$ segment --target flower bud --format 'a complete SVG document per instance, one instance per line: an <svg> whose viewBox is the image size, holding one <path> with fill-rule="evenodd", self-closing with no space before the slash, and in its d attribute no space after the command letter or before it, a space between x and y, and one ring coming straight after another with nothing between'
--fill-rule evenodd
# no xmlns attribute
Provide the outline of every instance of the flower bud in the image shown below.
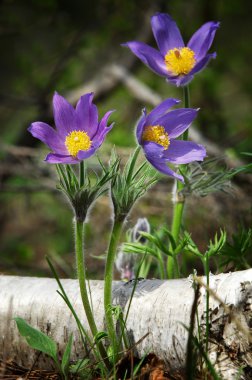
<svg viewBox="0 0 252 380"><path fill-rule="evenodd" d="M131 280L135 278L134 267L136 260L136 255L134 254L126 253L122 251L124 250L120 250L117 256L115 263L117 270L120 272L121 276L121 280L125 280L127 281Z"/></svg>
<svg viewBox="0 0 252 380"><path fill-rule="evenodd" d="M135 242L139 242L143 244L147 243L146 242L146 238L140 234L143 232L150 233L150 225L147 219L145 218L138 218L137 222L134 227L132 231L132 241Z"/></svg>

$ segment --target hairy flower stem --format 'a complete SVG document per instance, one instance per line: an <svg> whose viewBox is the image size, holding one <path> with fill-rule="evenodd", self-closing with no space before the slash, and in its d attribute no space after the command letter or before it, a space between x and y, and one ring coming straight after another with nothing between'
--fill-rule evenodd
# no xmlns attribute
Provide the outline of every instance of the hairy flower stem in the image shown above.
<svg viewBox="0 0 252 380"><path fill-rule="evenodd" d="M112 231L109 245L108 250L105 271L104 294L104 304L106 323L108 334L113 350L114 359L116 359L115 354L116 356L116 348L118 347L116 339L116 332L114 324L112 312L110 307L112 304L112 289L113 271L116 252L118 244L121 234L124 220L118 220L120 221L115 220Z"/></svg>
<svg viewBox="0 0 252 380"><path fill-rule="evenodd" d="M206 310L205 314L206 322L205 341L205 351L207 355L208 353L209 333L210 324L209 323L209 281L209 274L210 276L209 267L209 257L207 253L206 254L203 258L204 274L205 272L206 280Z"/></svg>
<svg viewBox="0 0 252 380"><path fill-rule="evenodd" d="M190 108L190 96L189 85L188 85L184 87L183 88L183 93L184 107L186 108ZM188 140L188 137L189 129L188 129L183 133L182 138L184 140Z"/></svg>
<svg viewBox="0 0 252 380"><path fill-rule="evenodd" d="M89 325L91 332L94 338L98 332L93 315L88 296L88 293L86 283L86 272L85 267L83 246L84 238L84 222L76 219L75 222L75 245L76 255L77 269L80 291L83 305L84 309ZM102 343L98 341L97 346L99 353L103 360L107 368L110 369L110 365L109 361L107 357L107 353Z"/></svg>
<svg viewBox="0 0 252 380"><path fill-rule="evenodd" d="M182 221L185 201L184 197L180 195L180 193L184 186L180 181L176 180L176 193L172 200L174 201L173 216L171 230L174 240L177 245L180 232ZM169 256L167 263L167 270L168 278L173 278L178 276L178 263L175 254L173 257ZM183 87L184 107L186 108L190 108L190 101L189 86ZM182 139L184 140L188 140L188 128L183 134ZM186 165L181 165L181 170L186 170Z"/></svg>

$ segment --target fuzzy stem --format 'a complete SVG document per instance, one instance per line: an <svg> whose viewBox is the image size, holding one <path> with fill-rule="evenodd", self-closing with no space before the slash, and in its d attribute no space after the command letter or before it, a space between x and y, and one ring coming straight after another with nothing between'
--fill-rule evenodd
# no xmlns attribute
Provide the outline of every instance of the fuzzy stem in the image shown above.
<svg viewBox="0 0 252 380"><path fill-rule="evenodd" d="M118 242L120 238L123 225L123 221L119 221L115 220L111 234L110 242L109 244L106 263L105 272L104 295L104 305L106 321L107 329L110 340L114 351L113 354L117 353L116 352L116 333L114 325L112 313L110 307L112 304L112 291L113 271L115 258Z"/></svg>
<svg viewBox="0 0 252 380"><path fill-rule="evenodd" d="M92 310L90 305L86 283L86 272L85 268L83 247L84 237L84 222L76 219L75 222L75 243L76 257L77 269L80 291L83 305L84 309L89 325L93 338L97 335L98 331L95 322ZM105 364L108 369L110 368L110 364L107 358L107 354L102 342L98 342L97 347L102 358Z"/></svg>
<svg viewBox="0 0 252 380"><path fill-rule="evenodd" d="M174 198L174 205L171 232L176 243L178 243L178 240L180 232L183 217L184 205L184 198L179 196L180 191L183 189L184 185L180 181L176 180L176 194ZM167 263L167 270L168 278L175 278L178 274L177 267L178 269L177 259L174 255L173 257L169 256ZM184 107L189 109L190 105L190 99L189 86L183 87ZM182 137L183 141L188 139L188 129L183 133ZM185 164L180 167L186 169Z"/></svg>
<svg viewBox="0 0 252 380"><path fill-rule="evenodd" d="M209 326L210 328L209 321L209 290L208 292L209 286L209 257L207 252L206 254L203 258L204 274L205 272L206 280L206 318L206 323L205 342L205 350L206 354L208 354L208 350L209 334Z"/></svg>
<svg viewBox="0 0 252 380"><path fill-rule="evenodd" d="M183 88L183 93L184 107L186 108L190 108L190 95L189 86L188 85L184 87ZM188 137L189 129L188 129L183 133L182 138L184 140L188 140Z"/></svg>
<svg viewBox="0 0 252 380"><path fill-rule="evenodd" d="M84 161L81 161L79 165L79 183L81 188L84 184L85 178L84 179L85 173L85 165Z"/></svg>

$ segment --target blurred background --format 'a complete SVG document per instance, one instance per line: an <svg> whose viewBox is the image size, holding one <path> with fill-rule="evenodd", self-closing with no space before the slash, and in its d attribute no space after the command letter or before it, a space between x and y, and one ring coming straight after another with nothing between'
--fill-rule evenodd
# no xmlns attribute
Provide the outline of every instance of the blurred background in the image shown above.
<svg viewBox="0 0 252 380"><path fill-rule="evenodd" d="M252 3L248 0L190 0L139 1L123 0L72 1L60 0L1 0L0 5L0 44L1 48L0 71L1 78L0 97L1 148L0 179L1 183L0 230L0 272L8 274L50 276L44 256L48 254L54 259L62 277L75 277L72 224L72 213L62 196L55 188L55 168L42 161L49 150L26 131L30 123L39 120L53 124L51 101L55 89L74 104L83 93L95 91L95 102L98 106L100 117L109 109L117 110L110 119L116 123L100 152L106 161L114 144L125 159L135 146L134 127L144 105L149 110L162 99L170 96L182 98L182 90L167 84L163 78L157 76L145 66L127 49L120 47L121 43L132 40L142 41L155 46L150 26L150 16L157 11L169 13L177 22L186 42L205 21L216 20L222 22L211 51L217 51L217 59L212 61L207 69L197 75L191 85L191 105L202 109L195 125L196 137L201 141L205 140L212 156L227 154L227 164L234 167L250 160L241 152L252 152L252 116L251 109L252 87L251 64L252 60L251 47L252 34L251 21ZM231 195L216 193L206 198L189 198L185 223L202 250L220 227L226 228L230 237L242 226L251 227L251 198L252 182L251 175L236 176ZM106 243L111 225L111 211L107 197L102 197L91 212L87 229L87 245L88 267L92 278L102 278L104 262L91 257L106 253ZM172 179L164 178L136 206L128 219L128 228L133 226L138 217L148 217L154 230L171 220L172 205L169 193L172 187Z"/></svg>

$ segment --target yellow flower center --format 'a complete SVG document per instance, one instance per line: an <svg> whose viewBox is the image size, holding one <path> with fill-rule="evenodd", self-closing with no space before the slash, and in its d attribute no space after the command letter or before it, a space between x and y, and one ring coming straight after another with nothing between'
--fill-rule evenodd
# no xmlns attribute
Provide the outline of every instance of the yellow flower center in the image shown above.
<svg viewBox="0 0 252 380"><path fill-rule="evenodd" d="M165 130L163 126L157 125L153 126L149 126L145 127L145 128L142 135L142 139L143 141L147 141L154 142L164 147L166 149L165 150L169 148L170 143L169 139L168 134Z"/></svg>
<svg viewBox="0 0 252 380"><path fill-rule="evenodd" d="M84 150L84 151L88 150L91 146L92 141L90 139L87 133L83 131L72 131L72 132L68 134L65 140L65 145L70 155L76 157L78 153L80 150Z"/></svg>
<svg viewBox="0 0 252 380"><path fill-rule="evenodd" d="M195 65L196 62L195 55L194 51L187 47L182 47L184 48L176 48L169 50L165 56L165 63L167 67L168 71L169 71L174 75L185 75L189 73Z"/></svg>

